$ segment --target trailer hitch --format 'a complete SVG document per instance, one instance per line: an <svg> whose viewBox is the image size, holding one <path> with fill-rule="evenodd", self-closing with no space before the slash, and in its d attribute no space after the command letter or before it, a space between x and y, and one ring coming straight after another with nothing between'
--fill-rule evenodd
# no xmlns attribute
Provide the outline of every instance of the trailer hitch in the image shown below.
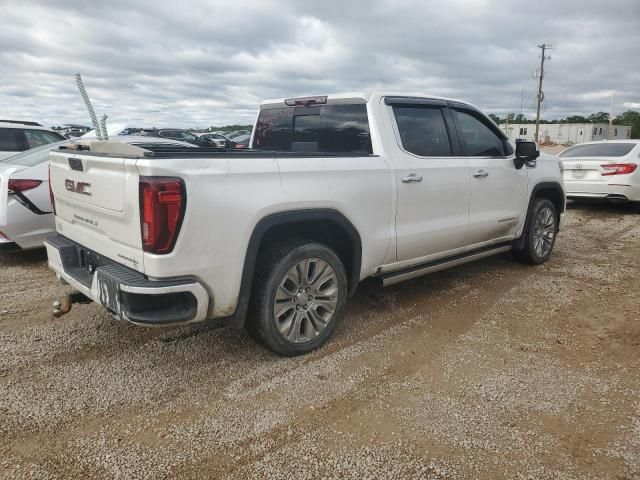
<svg viewBox="0 0 640 480"><path fill-rule="evenodd" d="M73 304L77 303L80 304L85 304L90 303L93 301L87 297L83 294L79 292L75 292L68 294L60 301L53 301L53 318L59 318L68 313L71 309Z"/></svg>

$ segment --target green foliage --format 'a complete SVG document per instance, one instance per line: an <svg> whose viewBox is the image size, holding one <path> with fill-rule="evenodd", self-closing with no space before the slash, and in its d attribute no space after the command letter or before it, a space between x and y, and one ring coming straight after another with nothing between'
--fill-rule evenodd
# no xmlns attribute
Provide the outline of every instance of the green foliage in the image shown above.
<svg viewBox="0 0 640 480"><path fill-rule="evenodd" d="M574 116L569 116L562 120L567 123L581 123L579 124L586 123L592 123L587 119L589 118L579 115L572 115ZM560 120L556 122L560 123Z"/></svg>
<svg viewBox="0 0 640 480"><path fill-rule="evenodd" d="M241 130L252 130L253 126L254 125L228 125L224 126L219 126L221 127L213 126L209 127L209 131L232 132L232 131Z"/></svg>
<svg viewBox="0 0 640 480"><path fill-rule="evenodd" d="M609 119L609 114L605 112L599 112L591 114L588 118L587 116L588 122L589 123L608 123Z"/></svg>
<svg viewBox="0 0 640 480"><path fill-rule="evenodd" d="M629 110L619 115L615 118L613 123L617 125L622 125L631 126L631 138L640 139L640 112L638 111Z"/></svg>

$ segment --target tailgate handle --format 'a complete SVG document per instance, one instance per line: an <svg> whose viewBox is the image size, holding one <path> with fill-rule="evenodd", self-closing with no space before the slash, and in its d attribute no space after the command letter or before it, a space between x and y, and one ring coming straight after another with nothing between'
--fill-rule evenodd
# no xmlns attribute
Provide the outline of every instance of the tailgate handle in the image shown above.
<svg viewBox="0 0 640 480"><path fill-rule="evenodd" d="M83 167L81 159L75 158L68 158L68 162L71 169L76 171L83 172Z"/></svg>

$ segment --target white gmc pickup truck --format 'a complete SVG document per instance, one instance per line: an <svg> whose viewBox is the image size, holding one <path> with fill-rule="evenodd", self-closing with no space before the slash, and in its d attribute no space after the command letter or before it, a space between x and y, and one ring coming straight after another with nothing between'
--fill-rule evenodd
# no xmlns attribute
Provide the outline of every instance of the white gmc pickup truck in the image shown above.
<svg viewBox="0 0 640 480"><path fill-rule="evenodd" d="M544 263L551 254L566 204L559 161L555 156L540 155L533 143L517 143L515 150L492 120L468 103L443 98L374 92L264 101L260 107L249 151L174 148L158 145L145 149L117 142L95 141L50 153L50 184L58 234L46 240L50 266L59 278L90 299L103 305L114 317L139 325L173 325L224 317L232 327L245 327L260 341L280 354L297 356L323 344L337 327L346 301L361 280L372 276L387 285L512 249L516 259L532 264Z"/></svg>

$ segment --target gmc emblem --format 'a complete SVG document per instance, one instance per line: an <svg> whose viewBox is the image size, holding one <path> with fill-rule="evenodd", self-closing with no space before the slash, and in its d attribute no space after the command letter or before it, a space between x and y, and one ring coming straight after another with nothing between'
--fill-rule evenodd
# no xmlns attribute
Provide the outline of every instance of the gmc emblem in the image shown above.
<svg viewBox="0 0 640 480"><path fill-rule="evenodd" d="M85 195L91 196L93 194L89 191L91 184L86 182L76 181L69 179L65 179L65 187L68 191L80 194Z"/></svg>

